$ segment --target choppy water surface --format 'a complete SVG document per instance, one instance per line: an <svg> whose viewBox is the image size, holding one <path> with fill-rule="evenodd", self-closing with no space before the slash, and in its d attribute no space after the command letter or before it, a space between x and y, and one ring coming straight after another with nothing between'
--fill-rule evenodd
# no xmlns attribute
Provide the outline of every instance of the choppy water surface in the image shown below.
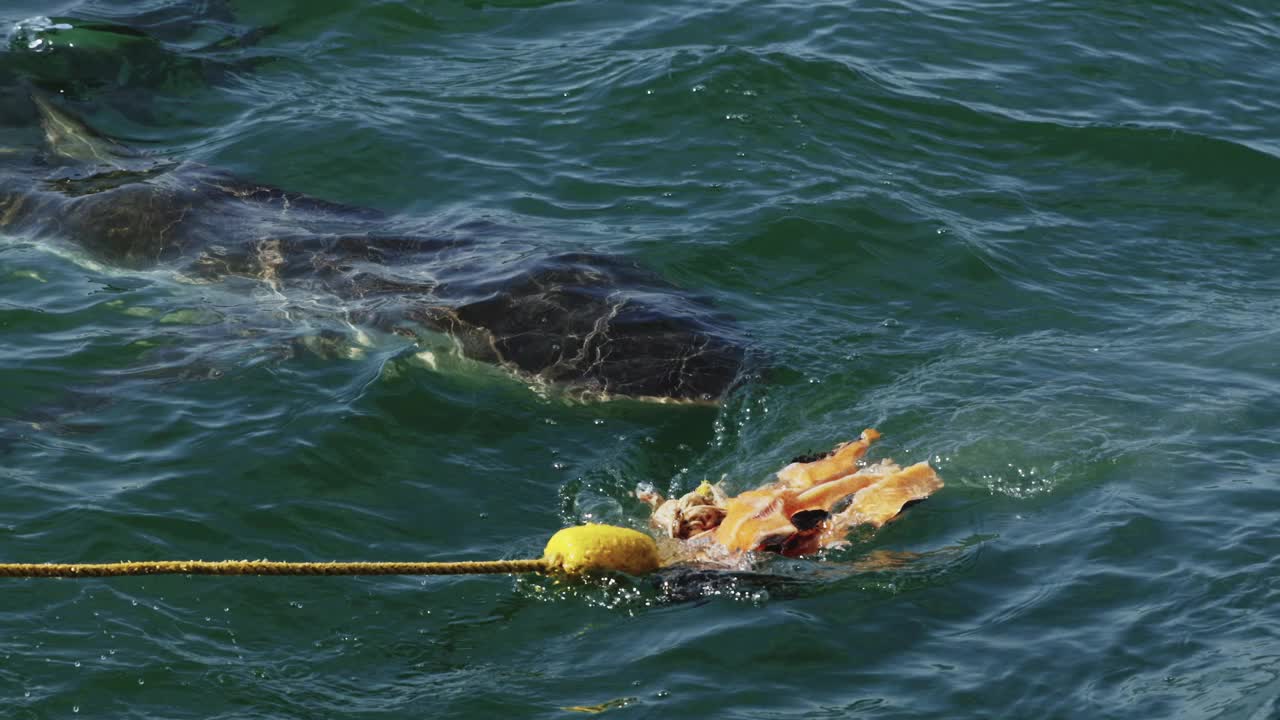
<svg viewBox="0 0 1280 720"><path fill-rule="evenodd" d="M735 491L753 486L790 458L877 427L887 436L879 455L933 461L949 485L893 526L816 560L766 563L769 576L679 581L703 599L679 601L644 579L574 587L536 579L150 579L6 582L0 608L0 694L13 718L566 717L585 707L620 717L1280 717L1280 505L1275 428L1280 420L1280 212L1280 15L1271 2L860 2L847 4L698 2L68 2L9 1L0 11L10 41L0 57L5 146L31 151L37 139L21 83L61 90L97 125L150 151L178 156L321 197L375 207L443 231L479 222L492 229L495 265L511 247L620 253L713 300L742 324L762 372L719 408L573 403L542 396L489 367L458 361L431 370L405 341L349 324L335 301L238 281L198 285L164 271L127 271L89 261L70 238L5 237L0 244L0 544L7 560L100 561L131 558L470 559L535 555L555 528L589 519L642 527L636 483L682 491L726 473ZM86 33L73 49L64 30L30 24L39 15Z"/></svg>

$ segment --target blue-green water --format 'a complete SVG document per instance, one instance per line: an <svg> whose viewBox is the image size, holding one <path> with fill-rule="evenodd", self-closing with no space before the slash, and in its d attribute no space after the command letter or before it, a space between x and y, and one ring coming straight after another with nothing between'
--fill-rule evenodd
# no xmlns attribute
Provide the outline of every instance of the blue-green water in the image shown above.
<svg viewBox="0 0 1280 720"><path fill-rule="evenodd" d="M672 602L642 579L583 586L527 578L7 580L0 604L0 693L6 718L571 717L570 706L601 706L610 716L692 718L965 717L1280 718L1280 495L1277 491L1280 314L1280 14L1272 2L727 2L161 2L8 0L0 9L4 28L37 14L130 26L143 34L92 55L14 45L0 56L0 85L18 77L64 90L98 127L143 147L316 196L379 208L444 231L483 222L504 242L545 251L589 249L629 256L731 313L768 370L716 408L550 400L488 367L460 361L432 371L403 342L344 324L340 303L240 281L195 285L163 270L136 272L90 262L69 238L3 237L0 252L0 555L14 561L102 561L151 558L468 559L533 556L557 527L589 519L643 527L646 513L629 493L641 481L677 491L726 473L732 490L750 488L792 457L877 427L886 435L878 456L934 461L948 487L892 526L814 560L768 562L761 568L788 581L720 583L702 601ZM7 147L32 142L31 119L16 105L3 109ZM328 330L352 341L327 349L314 341Z"/></svg>

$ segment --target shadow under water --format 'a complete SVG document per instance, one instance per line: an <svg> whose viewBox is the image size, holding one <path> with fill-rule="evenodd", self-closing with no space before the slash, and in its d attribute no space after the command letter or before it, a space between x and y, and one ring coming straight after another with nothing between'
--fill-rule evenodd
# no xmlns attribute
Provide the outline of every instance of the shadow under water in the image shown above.
<svg viewBox="0 0 1280 720"><path fill-rule="evenodd" d="M33 94L47 146L34 162L20 152L0 160L0 232L47 241L68 239L100 263L138 270L164 268L201 284L229 278L247 279L275 292L325 293L342 301L348 320L413 338L423 331L448 334L462 356L499 366L534 385L546 385L586 399L630 398L686 402L716 402L737 382L747 354L732 321L703 298L685 292L624 258L593 253L526 253L503 260L471 232L442 237L425 234L376 210L328 201L256 183L201 164L148 156L99 134L51 98Z"/></svg>

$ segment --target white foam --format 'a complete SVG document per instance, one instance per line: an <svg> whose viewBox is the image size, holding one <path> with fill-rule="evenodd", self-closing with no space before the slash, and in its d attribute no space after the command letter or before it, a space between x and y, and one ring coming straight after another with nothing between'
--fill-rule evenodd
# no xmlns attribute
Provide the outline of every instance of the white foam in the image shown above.
<svg viewBox="0 0 1280 720"><path fill-rule="evenodd" d="M52 50L53 46L43 34L72 30L73 26L67 23L56 23L46 16L35 16L14 23L7 37L10 45L25 45L26 49L39 53Z"/></svg>

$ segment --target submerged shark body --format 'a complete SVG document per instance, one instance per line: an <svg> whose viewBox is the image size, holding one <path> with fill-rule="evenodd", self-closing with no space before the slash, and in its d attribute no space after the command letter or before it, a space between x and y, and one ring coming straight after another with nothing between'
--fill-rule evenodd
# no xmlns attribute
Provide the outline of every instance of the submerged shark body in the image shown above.
<svg viewBox="0 0 1280 720"><path fill-rule="evenodd" d="M683 294L660 278L616 257L578 252L485 267L483 247L471 240L403 234L379 211L334 203L250 182L204 165L142 156L98 134L42 96L35 98L53 165L20 167L11 157L0 177L0 232L69 238L103 262L130 268L170 267L189 276L207 279L234 276L255 278L274 287L312 287L346 299L379 300L376 321L402 333L418 327L449 333L465 356L502 366L531 381L557 386L584 396L689 401L717 401L737 378L745 355L724 318L705 303Z"/></svg>

